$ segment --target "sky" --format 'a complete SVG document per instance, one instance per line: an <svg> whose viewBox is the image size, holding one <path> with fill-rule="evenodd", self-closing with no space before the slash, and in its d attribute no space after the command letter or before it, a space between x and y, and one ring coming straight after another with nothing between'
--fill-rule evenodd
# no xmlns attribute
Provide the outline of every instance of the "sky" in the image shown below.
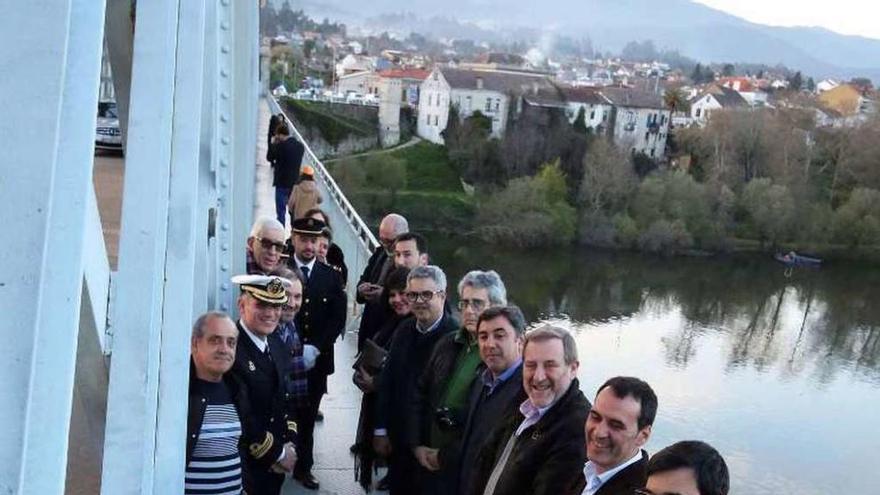
<svg viewBox="0 0 880 495"><path fill-rule="evenodd" d="M709 0L694 0L697 2L729 13L753 22L779 26L819 26L842 34L857 35L880 39L880 3L876 0Z"/></svg>

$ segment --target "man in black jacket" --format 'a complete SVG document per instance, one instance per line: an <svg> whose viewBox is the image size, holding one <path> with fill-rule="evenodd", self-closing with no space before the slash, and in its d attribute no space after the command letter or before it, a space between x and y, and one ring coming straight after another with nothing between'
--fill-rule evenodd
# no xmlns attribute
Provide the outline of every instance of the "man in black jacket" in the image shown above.
<svg viewBox="0 0 880 495"><path fill-rule="evenodd" d="M275 136L267 152L267 159L273 167L273 185L275 189L276 217L281 224L285 225L287 209L287 203L292 190L299 177L302 160L305 150L304 145L291 136L287 123L282 122L277 125Z"/></svg>
<svg viewBox="0 0 880 495"><path fill-rule="evenodd" d="M406 296L410 302L414 318L404 321L394 333L389 353L379 383L373 445L376 453L384 457L389 457L393 468L390 472L389 486L391 495L407 495L420 493L417 476L418 466L413 455L416 440L409 435L407 417L396 406L411 403L415 391L417 378L423 371L437 341L445 335L458 329L458 322L444 310L446 298L446 276L440 268L429 265L417 267L411 271L407 279Z"/></svg>
<svg viewBox="0 0 880 495"><path fill-rule="evenodd" d="M297 430L295 405L288 392L289 353L275 331L279 322L282 307L287 301L285 285L290 283L281 277L258 275L241 275L232 278L232 282L241 285L241 294L238 301L240 318L237 324L239 336L232 373L247 387L249 412L247 416L259 440L248 444L244 449L243 477L245 490L249 493L278 494L284 481L284 473L293 471L296 461L293 447Z"/></svg>
<svg viewBox="0 0 880 495"><path fill-rule="evenodd" d="M580 390L576 376L578 365L576 345L572 336L564 329L547 325L526 333L523 355L523 386L528 397L520 406L518 411L494 431L484 447L474 467L473 495L556 495L564 492L581 470L585 459L583 426L591 404Z"/></svg>
<svg viewBox="0 0 880 495"><path fill-rule="evenodd" d="M457 452L452 448L441 450L439 454L441 463L452 464L457 487L456 493L468 494L472 491L471 467L475 465L477 458L494 426L515 412L527 397L522 386L522 347L526 321L521 311L515 306L488 308L480 314L477 325L477 337L482 364L472 385L469 397L469 409L462 439ZM462 471L468 475L462 476Z"/></svg>
<svg viewBox="0 0 880 495"><path fill-rule="evenodd" d="M294 220L292 231L294 252L289 261L290 268L298 271L304 283L303 303L296 317L296 327L302 333L303 344L316 346L320 353L314 367L307 373L309 405L308 413L299 418L300 451L294 478L310 489L319 489L319 482L310 471L313 465L314 427L321 400L327 389L327 377L334 372L334 343L344 330L346 317L346 298L340 278L332 268L316 259L318 238L326 227L325 223L310 217Z"/></svg>
<svg viewBox="0 0 880 495"><path fill-rule="evenodd" d="M240 445L261 441L253 436L253 429L244 427L250 418L245 388L229 371L234 361L238 334L236 326L226 314L218 312L210 312L198 317L192 330L187 435L185 493L232 492L238 493L242 489ZM264 456L264 462L271 463L272 459Z"/></svg>
<svg viewBox="0 0 880 495"><path fill-rule="evenodd" d="M456 332L445 336L439 340L424 371L418 379L417 388L408 418L410 422L410 435L417 443L413 453L423 469L422 473L424 494L444 495L455 491L456 481L455 469L457 445L461 440L467 416L469 392L481 359L477 343L477 325L479 316L485 309L507 305L506 288L500 276L494 271L473 270L467 273L458 284L459 307L462 319L462 327Z"/></svg>
<svg viewBox="0 0 880 495"><path fill-rule="evenodd" d="M365 341L371 338L382 326L389 316L387 305L383 303L381 296L383 292L385 278L394 266L394 242L398 235L408 232L408 222L404 217L398 214L392 213L385 216L380 223L378 232L380 247L373 252L363 273L358 281L356 302L364 305L358 333L358 351L362 350Z"/></svg>
<svg viewBox="0 0 880 495"><path fill-rule="evenodd" d="M572 495L630 495L635 490L644 486L647 476L648 453L641 449L650 437L658 405L656 394L647 383L637 378L619 376L607 380L599 389L585 425L586 449L589 460L586 464Z"/></svg>

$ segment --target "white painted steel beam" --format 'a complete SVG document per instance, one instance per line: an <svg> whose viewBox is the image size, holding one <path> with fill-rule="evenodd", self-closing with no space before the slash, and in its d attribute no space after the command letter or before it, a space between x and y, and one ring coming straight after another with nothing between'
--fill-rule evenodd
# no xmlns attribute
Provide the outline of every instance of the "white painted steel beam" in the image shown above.
<svg viewBox="0 0 880 495"><path fill-rule="evenodd" d="M9 343L5 355L7 366L0 385L0 487L2 493L39 494L64 492L82 286L84 236L88 194L90 189L103 28L104 2L100 0L42 0L4 5L0 21L0 108L4 108L0 129L1 193L7 207L0 210L0 222L10 235L4 236L0 258L0 309L6 321L0 329L0 338Z"/></svg>
<svg viewBox="0 0 880 495"><path fill-rule="evenodd" d="M123 140L123 150L126 146L126 140L129 119L134 31L132 21L134 0L106 0L107 4L105 20L105 34L107 53L110 63L117 104L117 110L120 129Z"/></svg>
<svg viewBox="0 0 880 495"><path fill-rule="evenodd" d="M191 323L195 318L192 297L195 286L195 260L204 256L206 248L197 249L195 227L202 208L198 201L199 158L200 152L205 31L205 0L184 0L180 4L177 44L177 60L174 87L174 106L167 246L165 262L165 293L163 310L159 370L159 393L153 494L181 493L184 484L187 408Z"/></svg>
<svg viewBox="0 0 880 495"><path fill-rule="evenodd" d="M135 35L121 230L114 321L114 329L101 492L109 494L153 494L156 446L161 338L164 319L166 260L168 241L169 188L172 151L172 123L177 63L179 0L155 0L138 4Z"/></svg>
<svg viewBox="0 0 880 495"><path fill-rule="evenodd" d="M232 82L232 133L231 137L232 149L230 166L232 176L231 185L232 191L231 230L232 272L244 273L246 265L245 241L248 235L253 219L254 190L256 163L256 151L259 80L259 15L257 2L221 0L221 11L230 10L232 64L228 69ZM223 74L224 63L221 58L219 81L221 85L226 78ZM226 32L221 21L221 43Z"/></svg>

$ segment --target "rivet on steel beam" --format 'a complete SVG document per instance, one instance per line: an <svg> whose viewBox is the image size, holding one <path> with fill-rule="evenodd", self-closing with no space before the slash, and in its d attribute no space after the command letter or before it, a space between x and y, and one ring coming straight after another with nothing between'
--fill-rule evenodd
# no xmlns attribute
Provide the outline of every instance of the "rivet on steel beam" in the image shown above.
<svg viewBox="0 0 880 495"><path fill-rule="evenodd" d="M222 266L221 264L221 271L223 271L225 272L229 270L229 266L227 264L223 264Z"/></svg>
<svg viewBox="0 0 880 495"><path fill-rule="evenodd" d="M229 29L229 24L227 21L223 21L220 26L223 31L224 29L224 31Z"/></svg>
<svg viewBox="0 0 880 495"><path fill-rule="evenodd" d="M221 0L221 4L225 6L228 6L229 4L229 0Z"/></svg>
<svg viewBox="0 0 880 495"><path fill-rule="evenodd" d="M228 72L224 69L221 69L220 72L221 77L226 77L228 76Z"/></svg>
<svg viewBox="0 0 880 495"><path fill-rule="evenodd" d="M221 48L221 52L224 53L229 53L230 49L229 50L229 46L225 45L224 44Z"/></svg>
<svg viewBox="0 0 880 495"><path fill-rule="evenodd" d="M224 231L228 231L229 229L229 225L228 223L224 223L223 225L222 223L221 229Z"/></svg>
<svg viewBox="0 0 880 495"><path fill-rule="evenodd" d="M220 166L224 168L227 167L228 163L229 162L225 159L221 159L220 162Z"/></svg>
<svg viewBox="0 0 880 495"><path fill-rule="evenodd" d="M223 305L222 303L220 307L222 311L228 311L228 306L224 303Z"/></svg>
<svg viewBox="0 0 880 495"><path fill-rule="evenodd" d="M222 92L220 96L221 96L221 98L225 100L229 98L229 94L226 92Z"/></svg>
<svg viewBox="0 0 880 495"><path fill-rule="evenodd" d="M229 247L230 246L226 243L225 243L221 245L221 250L226 251L228 251Z"/></svg>
<svg viewBox="0 0 880 495"><path fill-rule="evenodd" d="M221 182L221 187L225 188L228 187L228 181L225 179L224 178Z"/></svg>
<svg viewBox="0 0 880 495"><path fill-rule="evenodd" d="M221 142L224 146L225 145L229 144L229 139L227 137L223 137L221 138Z"/></svg>
<svg viewBox="0 0 880 495"><path fill-rule="evenodd" d="M228 117L225 113L220 115L220 121L225 123L226 122L228 121Z"/></svg>
<svg viewBox="0 0 880 495"><path fill-rule="evenodd" d="M224 290L228 290L229 288L229 284L225 282L221 284L221 289Z"/></svg>

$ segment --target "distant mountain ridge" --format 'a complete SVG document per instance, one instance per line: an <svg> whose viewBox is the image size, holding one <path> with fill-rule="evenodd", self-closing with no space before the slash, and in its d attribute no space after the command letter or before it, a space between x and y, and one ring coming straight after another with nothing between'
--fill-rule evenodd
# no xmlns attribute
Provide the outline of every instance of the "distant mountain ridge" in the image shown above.
<svg viewBox="0 0 880 495"><path fill-rule="evenodd" d="M489 25L502 32L514 27L590 38L597 49L619 51L628 41L653 40L658 47L670 48L703 62L744 62L774 65L780 63L818 78L867 76L880 83L880 40L839 34L819 27L779 27L757 24L689 0L547 0L540 2L529 0L377 0L367 3L357 0L308 0L290 2L293 9L301 8L318 17L328 15L349 22L361 22L384 13L412 12L424 20L436 16L454 17L460 21L468 21L485 29ZM283 0L274 0L278 7Z"/></svg>

